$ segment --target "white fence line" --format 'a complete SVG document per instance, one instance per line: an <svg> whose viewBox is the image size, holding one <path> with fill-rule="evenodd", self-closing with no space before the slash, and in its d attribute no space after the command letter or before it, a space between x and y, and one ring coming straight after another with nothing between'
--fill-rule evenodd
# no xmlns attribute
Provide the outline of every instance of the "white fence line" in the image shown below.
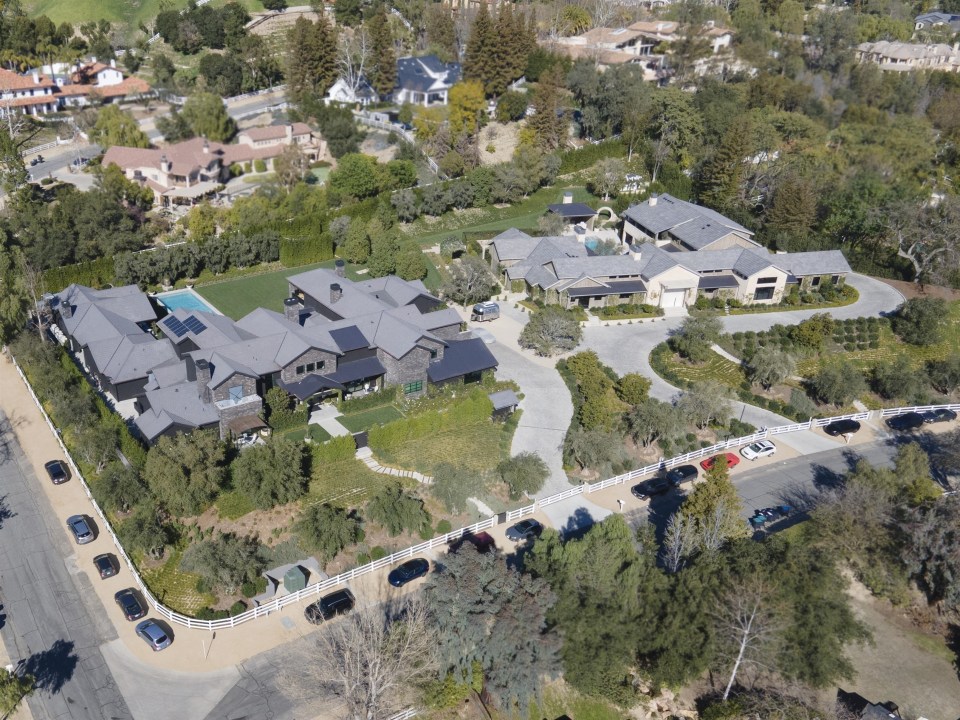
<svg viewBox="0 0 960 720"><path fill-rule="evenodd" d="M188 617L166 607L152 595L113 530L51 420L15 358L11 356L15 367L51 431L55 436L75 476L81 483L93 507L148 602L153 606L157 613L169 621L193 629L214 630L233 627L259 618L354 579L439 547L444 547L466 535L474 534L500 525L500 516L496 515L464 528L460 528L306 587L302 590L283 596L226 619L209 621ZM867 411L773 428L768 428L747 436L730 439L595 483L576 486L523 507L502 514L505 522L510 522L532 514L541 508L575 496L589 494L610 487L622 484L651 473L777 434L800 431L822 426L841 419L867 420L873 413ZM960 404L881 409L878 417L886 417L907 412L946 409L960 411ZM417 713L410 709L390 720L401 720L412 717Z"/></svg>

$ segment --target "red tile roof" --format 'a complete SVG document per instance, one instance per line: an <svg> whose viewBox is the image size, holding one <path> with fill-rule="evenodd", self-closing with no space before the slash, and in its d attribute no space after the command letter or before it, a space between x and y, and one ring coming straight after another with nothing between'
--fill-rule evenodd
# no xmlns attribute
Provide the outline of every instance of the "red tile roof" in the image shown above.
<svg viewBox="0 0 960 720"><path fill-rule="evenodd" d="M21 90L39 88L52 88L56 87L55 83L49 78L43 75L38 76L39 82L34 82L33 75L23 75L1 68L0 69L0 91Z"/></svg>

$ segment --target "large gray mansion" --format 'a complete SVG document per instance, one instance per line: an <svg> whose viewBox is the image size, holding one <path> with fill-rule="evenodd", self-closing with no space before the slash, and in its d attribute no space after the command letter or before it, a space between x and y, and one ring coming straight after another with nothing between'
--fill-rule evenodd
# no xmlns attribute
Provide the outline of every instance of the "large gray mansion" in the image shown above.
<svg viewBox="0 0 960 720"><path fill-rule="evenodd" d="M481 340L461 332L461 319L418 281L411 282L392 276L353 283L338 271L316 269L289 278L289 294L282 313L259 308L237 321L214 313L178 309L161 317L153 301L134 285L98 290L74 284L52 297L50 307L71 351L80 358L92 382L115 401L135 400L135 427L147 442L154 442L159 436L217 426L222 437L236 436L259 426L265 391L278 386L299 400L307 402L333 395L372 392L387 386L401 386L405 396L419 395L431 384L477 381L483 372L496 368L496 360Z"/></svg>

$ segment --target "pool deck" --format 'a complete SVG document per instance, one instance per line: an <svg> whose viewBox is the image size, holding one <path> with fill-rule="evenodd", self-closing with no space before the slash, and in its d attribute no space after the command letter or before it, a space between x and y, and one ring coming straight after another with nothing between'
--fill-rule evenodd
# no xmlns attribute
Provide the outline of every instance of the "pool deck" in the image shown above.
<svg viewBox="0 0 960 720"><path fill-rule="evenodd" d="M152 296L156 299L169 310L183 309L204 312L208 312L219 315L224 315L219 310L212 305L201 296L192 288L185 288L155 294ZM170 305L164 300L173 296L179 297L187 295L193 300L186 304L176 304Z"/></svg>

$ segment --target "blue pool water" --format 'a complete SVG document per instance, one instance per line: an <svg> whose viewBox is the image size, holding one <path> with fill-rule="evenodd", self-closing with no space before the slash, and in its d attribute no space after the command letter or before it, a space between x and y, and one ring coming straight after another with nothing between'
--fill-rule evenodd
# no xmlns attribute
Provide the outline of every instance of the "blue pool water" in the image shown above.
<svg viewBox="0 0 960 720"><path fill-rule="evenodd" d="M186 289L158 295L157 300L162 303L165 307L172 311L178 309L193 310L218 314L216 310L192 290Z"/></svg>
<svg viewBox="0 0 960 720"><path fill-rule="evenodd" d="M595 252L599 244L599 239L594 237L590 237L585 239L584 244L587 249L592 252Z"/></svg>

